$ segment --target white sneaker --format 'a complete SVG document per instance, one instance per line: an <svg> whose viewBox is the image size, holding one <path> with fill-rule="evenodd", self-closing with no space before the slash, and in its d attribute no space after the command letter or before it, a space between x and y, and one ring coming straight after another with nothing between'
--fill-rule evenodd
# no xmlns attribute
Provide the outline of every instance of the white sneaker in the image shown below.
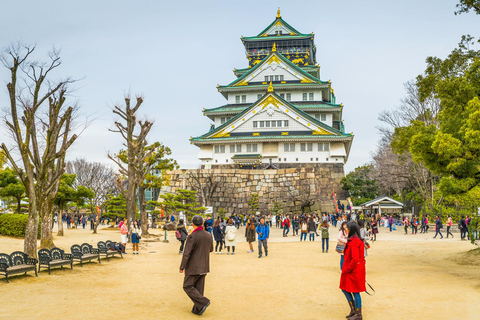
<svg viewBox="0 0 480 320"><path fill-rule="evenodd" d="M215 252L215 254L218 254L218 252Z"/></svg>

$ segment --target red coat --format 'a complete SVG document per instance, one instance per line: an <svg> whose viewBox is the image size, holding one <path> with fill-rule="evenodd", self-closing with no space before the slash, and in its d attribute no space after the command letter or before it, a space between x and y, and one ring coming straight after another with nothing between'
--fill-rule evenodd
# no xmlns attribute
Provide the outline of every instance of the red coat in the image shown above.
<svg viewBox="0 0 480 320"><path fill-rule="evenodd" d="M349 239L344 249L344 259L341 277L340 282L340 289L344 290L348 292L362 292L366 291L365 284L365 267L364 246L364 242L355 235L350 239Z"/></svg>

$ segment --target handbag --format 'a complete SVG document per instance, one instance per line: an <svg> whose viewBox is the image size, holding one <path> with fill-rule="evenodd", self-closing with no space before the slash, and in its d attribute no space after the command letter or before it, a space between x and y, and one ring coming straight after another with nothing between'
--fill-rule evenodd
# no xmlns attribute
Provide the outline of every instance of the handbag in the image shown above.
<svg viewBox="0 0 480 320"><path fill-rule="evenodd" d="M344 249L345 245L340 243L341 242L337 242L336 249L335 248L336 252L341 253L345 252L344 251Z"/></svg>

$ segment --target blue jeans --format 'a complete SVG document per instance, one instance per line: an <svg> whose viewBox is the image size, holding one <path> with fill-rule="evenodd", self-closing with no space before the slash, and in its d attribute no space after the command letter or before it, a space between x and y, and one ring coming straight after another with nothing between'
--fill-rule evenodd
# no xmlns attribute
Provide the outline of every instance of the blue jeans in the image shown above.
<svg viewBox="0 0 480 320"><path fill-rule="evenodd" d="M289 227L284 227L283 234L284 236L288 235L289 229Z"/></svg>
<svg viewBox="0 0 480 320"><path fill-rule="evenodd" d="M344 269L343 268L344 256L345 255L341 254L340 265L340 270Z"/></svg>
<svg viewBox="0 0 480 320"><path fill-rule="evenodd" d="M466 230L465 229L461 229L460 234L461 232L461 239L464 239L466 236Z"/></svg>
<svg viewBox="0 0 480 320"><path fill-rule="evenodd" d="M309 241L315 241L315 233L310 233L309 236Z"/></svg>
<svg viewBox="0 0 480 320"><path fill-rule="evenodd" d="M355 292L351 293L344 290L342 290L342 291L346 297L347 301L354 301L355 305L355 308L361 308L361 297L359 292Z"/></svg>
<svg viewBox="0 0 480 320"><path fill-rule="evenodd" d="M329 238L322 238L322 251L324 251L325 249L325 243L326 245L326 251L328 252L329 246Z"/></svg>
<svg viewBox="0 0 480 320"><path fill-rule="evenodd" d="M300 241L302 241L302 239L306 241L306 239L307 233L301 233Z"/></svg>
<svg viewBox="0 0 480 320"><path fill-rule="evenodd" d="M435 239L437 235L440 234L441 238L443 238L443 236L439 228L438 230L437 228L436 233L434 237Z"/></svg>

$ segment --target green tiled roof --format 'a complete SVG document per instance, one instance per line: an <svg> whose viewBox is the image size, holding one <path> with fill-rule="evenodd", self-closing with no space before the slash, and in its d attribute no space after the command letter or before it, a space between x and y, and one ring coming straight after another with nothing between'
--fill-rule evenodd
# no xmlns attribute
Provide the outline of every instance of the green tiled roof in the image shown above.
<svg viewBox="0 0 480 320"><path fill-rule="evenodd" d="M336 133L341 136L350 136L343 133L343 132L332 127L327 125L311 116L291 103L282 98L274 92L271 92L266 95L272 94L276 96L281 101L288 105L289 107L305 117L318 126L327 130L331 132ZM198 138L198 140L203 139L207 139L205 136L211 135L216 132L219 132L228 126L233 122L244 115L247 111L255 106L257 102L265 97L264 96L246 108L241 112L234 116L230 119L221 125L217 128L216 128L214 132L209 132L203 135L196 138L192 138L191 140L194 140ZM224 137L220 139L225 139Z"/></svg>
<svg viewBox="0 0 480 320"><path fill-rule="evenodd" d="M237 154L231 157L233 159L248 159L257 158L261 158L261 154Z"/></svg>
<svg viewBox="0 0 480 320"><path fill-rule="evenodd" d="M206 113L212 113L233 112L240 112L244 110L250 106L248 105L227 105L229 104L218 107L209 109L204 109L203 112ZM338 104L334 104L327 102L310 103L306 104L291 102L294 106L300 109L304 109L331 108L341 108L342 106Z"/></svg>
<svg viewBox="0 0 480 320"><path fill-rule="evenodd" d="M268 55L259 63L254 66L255 67L250 68L250 71L244 74L229 84L225 86L219 86L219 88L224 88L233 86L233 85L238 83L245 79L246 77L256 70L267 60L273 55L277 55L277 57L278 57L289 66L306 77L320 84L325 84L329 82L327 81L323 81L317 78L309 73L305 71L300 67L291 62L290 60L285 57L280 53L275 51L276 52L272 52ZM292 84L296 86L303 84ZM255 87L253 86L246 86L249 87Z"/></svg>
<svg viewBox="0 0 480 320"><path fill-rule="evenodd" d="M331 135L294 135L290 136L286 135L278 136L242 136L226 137L218 138L202 139L201 137L197 137L191 138L191 141L203 141L207 142L224 141L251 140L274 140L278 139L282 140L289 139L313 139L318 140L319 138L338 139L343 139L348 138L354 136L351 134L342 134L341 136Z"/></svg>
<svg viewBox="0 0 480 320"><path fill-rule="evenodd" d="M279 21L288 28L295 33L299 34L297 35L302 35L301 33L291 26L284 20L280 17L278 17L270 24L255 37L260 37L270 28ZM254 37L246 37L249 38L256 38ZM310 35L305 35L308 36Z"/></svg>
<svg viewBox="0 0 480 320"><path fill-rule="evenodd" d="M242 40L251 41L256 41L275 40L283 40L300 39L313 37L313 35L311 34L300 34L298 35L287 35L271 36L267 36L261 37L257 36L251 37L243 37Z"/></svg>

